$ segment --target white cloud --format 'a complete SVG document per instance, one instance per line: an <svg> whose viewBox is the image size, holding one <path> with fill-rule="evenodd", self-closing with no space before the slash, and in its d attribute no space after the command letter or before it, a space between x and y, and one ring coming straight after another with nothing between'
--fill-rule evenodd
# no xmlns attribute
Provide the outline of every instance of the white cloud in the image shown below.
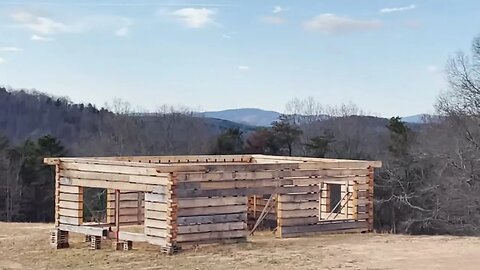
<svg viewBox="0 0 480 270"><path fill-rule="evenodd" d="M279 16L265 16L260 18L262 22L269 24L280 25L280 24L284 24L286 21L285 19Z"/></svg>
<svg viewBox="0 0 480 270"><path fill-rule="evenodd" d="M273 14L275 14L287 11L287 9L283 8L280 6L275 6L272 11Z"/></svg>
<svg viewBox="0 0 480 270"><path fill-rule="evenodd" d="M250 69L249 66L244 65L239 65L237 68L239 69L237 70L246 71Z"/></svg>
<svg viewBox="0 0 480 270"><path fill-rule="evenodd" d="M50 38L34 34L34 35L31 36L31 40L36 41L50 41L54 39Z"/></svg>
<svg viewBox="0 0 480 270"><path fill-rule="evenodd" d="M111 15L90 16L81 18L73 23L68 24L54 20L48 17L25 11L18 11L11 14L12 19L21 27L28 29L32 34L31 39L37 41L47 41L52 40L51 36L62 33L83 33L93 31L100 31L112 33L119 37L125 37L129 35L133 21L129 18Z"/></svg>
<svg viewBox="0 0 480 270"><path fill-rule="evenodd" d="M363 31L367 31L376 30L382 27L382 22L375 20L362 20L345 17L338 16L333 14L321 14L305 22L304 23L304 28L308 30L321 32L327 34L346 34L354 32Z"/></svg>
<svg viewBox="0 0 480 270"><path fill-rule="evenodd" d="M232 36L231 36L227 34L223 34L222 37L228 39L232 39Z"/></svg>
<svg viewBox="0 0 480 270"><path fill-rule="evenodd" d="M23 11L19 11L11 14L11 16L15 22L37 34L46 35L58 33L63 32L68 32L72 30L66 25L60 22L54 21L53 19L37 15L29 12Z"/></svg>
<svg viewBox="0 0 480 270"><path fill-rule="evenodd" d="M169 14L179 21L187 27L192 28L200 28L205 26L214 22L214 16L217 12L215 10L206 8L184 8L178 9Z"/></svg>
<svg viewBox="0 0 480 270"><path fill-rule="evenodd" d="M132 20L131 20L127 18L122 18L122 22L123 26L122 26L114 32L116 36L121 37L128 37L130 34L130 28L133 23Z"/></svg>
<svg viewBox="0 0 480 270"><path fill-rule="evenodd" d="M0 52L18 52L23 51L23 49L16 47L0 47Z"/></svg>
<svg viewBox="0 0 480 270"><path fill-rule="evenodd" d="M129 28L127 27L122 27L115 31L115 35L119 37L127 37L129 34Z"/></svg>
<svg viewBox="0 0 480 270"><path fill-rule="evenodd" d="M6 61L6 60L0 57L0 64L7 62Z"/></svg>
<svg viewBox="0 0 480 270"><path fill-rule="evenodd" d="M416 8L416 5L412 4L412 5L401 7L388 8L384 8L379 11L381 13L387 13L398 12L403 11L412 10Z"/></svg>

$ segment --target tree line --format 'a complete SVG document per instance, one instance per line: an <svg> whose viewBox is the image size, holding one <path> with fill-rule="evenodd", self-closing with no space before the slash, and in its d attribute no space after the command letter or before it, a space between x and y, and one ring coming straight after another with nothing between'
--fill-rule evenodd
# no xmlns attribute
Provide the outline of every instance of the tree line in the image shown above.
<svg viewBox="0 0 480 270"><path fill-rule="evenodd" d="M480 232L480 112L480 38L474 38L471 53L459 53L449 60L446 70L449 88L442 93L435 104L438 116L426 117L423 124L406 124L398 116L387 119L365 115L354 103L331 107L323 105L311 98L293 100L286 105L287 111L269 127L246 129L240 126L225 126L197 116L189 110L164 106L154 113L136 113L128 103L118 100L100 110L90 104L75 104L64 98L55 98L37 92L15 91L0 88L0 133L4 134L0 139L0 220L15 221L51 221L53 216L53 171L42 164L42 158L46 156L154 155L219 154L257 153L262 154L354 159L381 160L384 166L377 171L375 178L375 228L380 231L419 234L451 234L474 235Z"/></svg>

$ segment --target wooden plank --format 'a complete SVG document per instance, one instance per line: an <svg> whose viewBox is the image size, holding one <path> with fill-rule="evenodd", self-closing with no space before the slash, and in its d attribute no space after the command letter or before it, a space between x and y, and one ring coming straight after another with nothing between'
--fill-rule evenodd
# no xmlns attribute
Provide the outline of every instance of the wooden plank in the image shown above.
<svg viewBox="0 0 480 270"><path fill-rule="evenodd" d="M200 198L188 198L178 199L178 208L204 207L214 206L223 205L221 206L230 205L245 204L247 199L248 198L244 196L241 196L237 197L222 197Z"/></svg>
<svg viewBox="0 0 480 270"><path fill-rule="evenodd" d="M278 218L286 218L303 217L307 217L318 216L318 209L310 209L308 210L300 210L287 211L285 210L277 212Z"/></svg>
<svg viewBox="0 0 480 270"><path fill-rule="evenodd" d="M177 235L177 242L181 243L182 242L187 242L203 240L214 239L236 238L241 237L246 237L248 232L245 230L238 230L234 231L223 231L215 232L199 233L185 234L181 234Z"/></svg>
<svg viewBox="0 0 480 270"><path fill-rule="evenodd" d="M59 208L59 214L63 216L74 217L83 217L83 209L71 209Z"/></svg>
<svg viewBox="0 0 480 270"><path fill-rule="evenodd" d="M61 224L57 227L61 230L77 233L96 236L107 236L108 232L108 228L95 227L83 226L77 226L62 224Z"/></svg>
<svg viewBox="0 0 480 270"><path fill-rule="evenodd" d="M338 178L357 176L361 176L363 177L368 175L368 170L362 169L341 169L319 170L281 170L259 171L249 171L246 167L244 170L234 171L226 171L218 172L214 171L206 173L204 172L179 172L177 175L179 182L185 181L189 182L196 181L202 182L209 181L219 181L244 180L248 179L252 180L257 179L286 178L298 177L302 178L319 177L324 177L324 181L332 181L339 180Z"/></svg>
<svg viewBox="0 0 480 270"><path fill-rule="evenodd" d="M166 220L168 216L167 212L152 211L147 209L145 211L145 218L147 219L151 219Z"/></svg>
<svg viewBox="0 0 480 270"><path fill-rule="evenodd" d="M165 229L153 228L149 227L145 227L145 229L144 231L146 235L150 236L163 237L167 237L167 230Z"/></svg>
<svg viewBox="0 0 480 270"><path fill-rule="evenodd" d="M60 215L59 218L59 222L62 224L77 225L77 226L82 224L83 222L83 217L72 217L64 216Z"/></svg>
<svg viewBox="0 0 480 270"><path fill-rule="evenodd" d="M139 233L135 233L122 231L119 231L119 236L118 234L119 240L127 241L140 242L147 242L147 236L143 234Z"/></svg>
<svg viewBox="0 0 480 270"><path fill-rule="evenodd" d="M146 193L145 193L145 201L156 202L167 202L169 195L165 194Z"/></svg>
<svg viewBox="0 0 480 270"><path fill-rule="evenodd" d="M318 217L299 217L295 218L278 218L278 221L281 226L291 226L300 225L315 224L319 222L319 221Z"/></svg>
<svg viewBox="0 0 480 270"><path fill-rule="evenodd" d="M236 163L228 164L221 163L215 164L207 164L184 164L156 165L157 171L163 173L176 172L180 173L187 172L215 172L219 173L230 172L256 172L268 170L278 171L283 170L294 170L299 168L299 164L295 163L261 164L248 163L240 164Z"/></svg>
<svg viewBox="0 0 480 270"><path fill-rule="evenodd" d="M135 191L150 192L156 190L157 192L162 191L165 193L169 190L166 186L158 186L143 184L139 184L123 182L110 181L87 179L68 178L62 177L59 182L64 185L74 185L88 187L114 189L128 190Z"/></svg>
<svg viewBox="0 0 480 270"><path fill-rule="evenodd" d="M298 162L305 163L323 163L329 166L333 166L343 168L356 168L357 165L360 168L368 168L369 166L376 167L381 167L382 163L381 161L354 160L342 159L313 158L309 157L290 157L284 156L262 155L256 154L251 156L253 158L252 162L257 162L260 160L281 162L288 161Z"/></svg>
<svg viewBox="0 0 480 270"><path fill-rule="evenodd" d="M368 227L366 222L341 222L339 223L334 223L320 224L300 226L282 226L281 231L283 237L284 234L295 233L316 232L336 230L364 228Z"/></svg>
<svg viewBox="0 0 480 270"><path fill-rule="evenodd" d="M234 213L236 214L232 214L210 215L194 216L178 217L177 220L177 224L180 226L196 224L220 223L234 222L241 221L246 221L246 213Z"/></svg>
<svg viewBox="0 0 480 270"><path fill-rule="evenodd" d="M289 203L279 203L278 205L278 209L283 210L295 210L314 209L318 209L319 205L319 202L317 201L311 201L307 202Z"/></svg>
<svg viewBox="0 0 480 270"><path fill-rule="evenodd" d="M148 210L162 211L166 212L168 209L168 204L164 203L146 202L145 205L145 209Z"/></svg>
<svg viewBox="0 0 480 270"><path fill-rule="evenodd" d="M82 194L82 192L81 187L77 186L69 185L62 185L61 182L59 188L60 192L67 193L78 194Z"/></svg>
<svg viewBox="0 0 480 270"><path fill-rule="evenodd" d="M144 223L146 227L158 228L165 229L167 228L167 222L164 220L148 219L149 218L145 219L145 223Z"/></svg>
<svg viewBox="0 0 480 270"><path fill-rule="evenodd" d="M182 217L203 215L224 214L237 213L246 212L247 210L247 205L245 204L243 205L239 205L217 206L208 207L186 208L179 208L177 213L178 217Z"/></svg>
<svg viewBox="0 0 480 270"><path fill-rule="evenodd" d="M178 229L178 234L198 233L203 232L227 231L240 230L246 230L248 225L244 222L232 222L230 223L221 223L207 224L203 224L184 226L179 226Z"/></svg>
<svg viewBox="0 0 480 270"><path fill-rule="evenodd" d="M281 202L294 202L311 201L318 200L319 198L319 194L317 193L309 193L307 194L282 194L278 196L278 201Z"/></svg>
<svg viewBox="0 0 480 270"><path fill-rule="evenodd" d="M83 203L83 194L63 193L63 192L59 194L59 201L69 201L74 202Z"/></svg>
<svg viewBox="0 0 480 270"><path fill-rule="evenodd" d="M205 197L228 196L244 196L254 194L258 195L269 194L299 193L306 192L313 192L318 191L318 186L290 186L288 187L274 187L252 188L230 189L223 189L201 190L183 190L181 189L177 191L177 195L179 198L200 197Z"/></svg>
<svg viewBox="0 0 480 270"><path fill-rule="evenodd" d="M161 176L165 177L167 175L158 172L155 168L158 165L148 164L144 164L121 162L110 162L102 161L85 163L81 163L78 161L74 162L62 162L60 165L62 169L69 170L73 170L95 172L111 173L136 175L145 176Z"/></svg>
<svg viewBox="0 0 480 270"><path fill-rule="evenodd" d="M84 179L90 179L112 181L123 182L138 183L160 185L168 185L168 177L162 176L152 176L134 175L114 173L93 172L89 171L65 170L65 169L60 171L61 177L73 178Z"/></svg>
<svg viewBox="0 0 480 270"><path fill-rule="evenodd" d="M59 206L62 208L74 209L78 209L82 210L83 208L83 203L81 202L76 202L60 200L59 202Z"/></svg>
<svg viewBox="0 0 480 270"><path fill-rule="evenodd" d="M247 163L251 161L252 157L251 155L181 155L177 156L125 156L103 157L87 157L65 158L47 158L43 160L47 160L53 163L62 161L65 162L104 162L105 164L109 164L106 162L113 162L113 164L119 164L118 160L122 162L120 164L125 162L134 163L146 164L155 163L168 163L166 164L175 163L212 163L235 162L242 162Z"/></svg>

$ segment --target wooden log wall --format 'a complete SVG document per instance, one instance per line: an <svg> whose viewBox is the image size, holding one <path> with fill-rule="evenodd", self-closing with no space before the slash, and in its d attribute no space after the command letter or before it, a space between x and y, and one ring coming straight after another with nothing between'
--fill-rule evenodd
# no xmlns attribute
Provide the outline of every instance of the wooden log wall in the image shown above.
<svg viewBox="0 0 480 270"><path fill-rule="evenodd" d="M282 229L279 236L283 237L301 232L305 225L307 231L317 229L309 226L319 223L320 191L319 184L323 182L342 183L349 181L366 181L368 174L368 169L277 169L249 171L247 165L244 171L238 170L234 171L182 172L177 173L177 194L179 201L179 218L178 223L180 232L185 215L208 215L207 211L215 210L214 214L223 216L235 213L244 215L252 205L248 206L247 197L241 205L229 205L214 201L213 198L226 197L241 197L257 194L260 198L263 195L278 194L277 224ZM204 238L187 238L179 234L177 240L179 242L185 241L218 240L235 236L224 233L210 233L217 230L218 226L207 223L200 227L196 224L197 231L210 232ZM209 207L199 208L197 212L193 212L181 203L185 200L200 200L204 203L210 203ZM220 227L224 230L236 231L226 226ZM244 236L239 230L238 235ZM263 208L258 207L259 211Z"/></svg>
<svg viewBox="0 0 480 270"><path fill-rule="evenodd" d="M244 196L217 196L213 197L178 198L178 213L177 220L178 228L177 243L182 244L193 244L202 243L221 242L226 239L236 239L240 241L245 239L247 235L247 219L248 197Z"/></svg>
<svg viewBox="0 0 480 270"><path fill-rule="evenodd" d="M120 190L119 217L119 221L121 225L143 224L144 220L145 210L145 202L144 198L145 196L143 192L131 191L124 191ZM111 224L115 224L115 190L109 188L107 194L106 209L107 223Z"/></svg>
<svg viewBox="0 0 480 270"><path fill-rule="evenodd" d="M66 225L71 225L78 226L83 223L83 187L78 186L66 185L59 183L58 190L58 197L57 199L58 203L56 206L56 222L57 226Z"/></svg>
<svg viewBox="0 0 480 270"><path fill-rule="evenodd" d="M169 226L169 202L170 196L166 191L165 193L159 192L154 192L150 193L145 193L145 219L144 226L145 224L144 232L147 238L147 242L157 245L164 246L169 242L167 238L168 234L167 230Z"/></svg>
<svg viewBox="0 0 480 270"><path fill-rule="evenodd" d="M364 231L368 230L368 225L367 221L369 208L372 202L367 196L370 187L366 184L370 182L370 169L331 169L329 174L331 177L317 179L318 192L313 192L278 194L278 200L277 221L278 227L276 233L277 237L294 237L314 233L329 231ZM334 206L330 205L329 188L330 184L341 184L341 192L341 206L344 206L338 215L335 213L329 216L329 212Z"/></svg>

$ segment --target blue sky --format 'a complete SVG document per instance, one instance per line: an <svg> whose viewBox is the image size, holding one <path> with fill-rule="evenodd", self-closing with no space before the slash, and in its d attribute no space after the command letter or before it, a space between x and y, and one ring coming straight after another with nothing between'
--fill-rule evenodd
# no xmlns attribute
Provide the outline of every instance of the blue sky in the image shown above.
<svg viewBox="0 0 480 270"><path fill-rule="evenodd" d="M320 0L272 1L268 0L138 1L97 0L73 1L48 0L40 1L0 0L0 84L17 88L33 88L59 96L68 96L75 102L92 102L100 106L116 97L124 99L147 110L154 110L162 104L181 105L203 110L217 110L229 108L254 107L283 111L287 102L294 98L312 97L324 104L354 103L367 112L382 116L407 115L435 111L432 106L441 90L446 88L444 69L447 59L459 50L469 50L471 41L480 31L480 1L442 0Z"/></svg>

